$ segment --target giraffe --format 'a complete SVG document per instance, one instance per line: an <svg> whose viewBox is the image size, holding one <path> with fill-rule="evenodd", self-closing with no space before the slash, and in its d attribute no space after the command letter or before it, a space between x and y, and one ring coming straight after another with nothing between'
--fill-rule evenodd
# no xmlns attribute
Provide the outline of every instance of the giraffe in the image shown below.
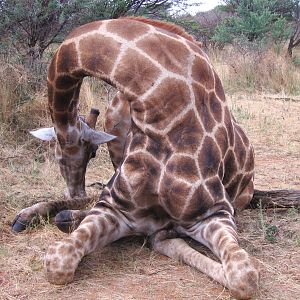
<svg viewBox="0 0 300 300"><path fill-rule="evenodd" d="M54 126L50 133L58 140L56 151L62 175L67 183L68 196L85 196L82 183L78 190L78 182L84 183L85 168L98 143L112 141L112 135L101 139L78 115L77 110L80 86L85 76L96 76L119 89L121 101L128 104L130 111L130 127L125 142L123 154L115 159L115 173L101 194L97 203L86 215L78 227L65 239L50 245L45 256L45 268L48 281L55 284L65 284L72 281L78 265L83 256L120 238L131 235L145 235L150 237L154 249L163 254L193 266L228 288L234 297L244 299L252 297L258 291L259 277L259 265L238 243L233 211L241 209L250 202L253 192L254 152L244 132L231 115L227 105L222 85L206 54L194 40L181 29L165 23L143 19L130 18L93 22L80 27L69 34L54 56L48 70L48 89L49 107ZM190 237L206 246L216 255L220 262L215 261L195 251L183 240L183 236Z"/></svg>
<svg viewBox="0 0 300 300"><path fill-rule="evenodd" d="M123 158L123 154L126 142L126 138L131 126L130 107L125 95L118 91L117 93L109 105L105 113L104 122L104 131L118 138L108 142L108 148L111 160L115 170L120 165Z"/></svg>

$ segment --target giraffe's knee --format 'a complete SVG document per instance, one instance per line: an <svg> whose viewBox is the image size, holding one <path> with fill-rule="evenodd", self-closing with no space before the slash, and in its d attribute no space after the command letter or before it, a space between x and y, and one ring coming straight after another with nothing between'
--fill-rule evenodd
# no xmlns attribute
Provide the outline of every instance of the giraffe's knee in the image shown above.
<svg viewBox="0 0 300 300"><path fill-rule="evenodd" d="M45 256L44 262L46 277L49 282L53 284L61 285L69 283L73 281L75 271L77 267L80 260L80 255L76 251L75 247L70 243L60 242L56 242L55 244L49 247L47 252Z"/></svg>
<svg viewBox="0 0 300 300"><path fill-rule="evenodd" d="M249 256L247 252L243 251L239 251L238 253L231 255L230 260L224 266L226 276L229 288L231 293L235 298L240 299L249 299L253 297L257 294L259 286L259 282L260 272L259 263L254 259Z"/></svg>

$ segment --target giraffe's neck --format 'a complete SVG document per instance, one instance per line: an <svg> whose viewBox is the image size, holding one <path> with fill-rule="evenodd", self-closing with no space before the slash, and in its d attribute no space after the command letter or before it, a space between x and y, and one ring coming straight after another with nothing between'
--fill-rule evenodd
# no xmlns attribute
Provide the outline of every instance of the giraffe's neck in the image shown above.
<svg viewBox="0 0 300 300"><path fill-rule="evenodd" d="M80 85L84 76L94 76L109 82L126 95L131 104L131 116L136 125L144 131L147 129L152 130L155 123L155 130L163 134L169 128L172 121L184 114L195 104L195 94L199 88L202 93L208 94L215 89L214 83L205 79L214 77L214 72L207 61L207 57L196 44L184 38L179 38L162 29L154 27L138 21L118 20L95 22L82 27L73 32L59 48L49 69L48 83L49 87L49 101L52 118L58 129L65 132L72 126L76 126L76 119ZM195 78L195 74L201 66L201 75ZM162 48L155 50L157 43L163 44ZM160 101L167 96L168 100Z"/></svg>

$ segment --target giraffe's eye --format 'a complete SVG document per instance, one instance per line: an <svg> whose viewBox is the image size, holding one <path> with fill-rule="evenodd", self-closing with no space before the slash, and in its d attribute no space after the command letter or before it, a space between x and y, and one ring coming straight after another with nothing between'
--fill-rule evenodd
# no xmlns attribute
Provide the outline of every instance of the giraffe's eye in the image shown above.
<svg viewBox="0 0 300 300"><path fill-rule="evenodd" d="M98 148L98 146L93 144L91 146L91 153L90 158L95 158L96 156L96 152Z"/></svg>

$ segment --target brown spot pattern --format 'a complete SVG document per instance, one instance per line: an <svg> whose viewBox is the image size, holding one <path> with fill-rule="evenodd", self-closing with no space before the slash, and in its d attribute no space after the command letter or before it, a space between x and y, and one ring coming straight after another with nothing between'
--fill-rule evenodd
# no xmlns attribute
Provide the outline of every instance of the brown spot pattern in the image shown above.
<svg viewBox="0 0 300 300"><path fill-rule="evenodd" d="M209 208L213 206L214 202L214 198L213 200L210 195L205 189L203 185L200 185L196 190L193 195L188 206L183 215L183 219L186 221L190 221L194 220L198 217L205 213Z"/></svg>
<svg viewBox="0 0 300 300"><path fill-rule="evenodd" d="M148 202L153 204L157 202L158 191L157 190L158 184L158 180L160 176L160 165L148 154L141 153L137 153L127 157L124 163L124 169L125 175L132 189L132 196L135 200L136 204L140 207L145 206Z"/></svg>
<svg viewBox="0 0 300 300"><path fill-rule="evenodd" d="M248 172L253 170L254 168L254 152L252 147L250 147L247 159L245 165L245 171Z"/></svg>
<svg viewBox="0 0 300 300"><path fill-rule="evenodd" d="M120 44L112 39L104 36L100 34L96 34L83 38L80 42L79 47L81 54L81 59L83 67L89 71L94 73L99 72L107 76L111 73L113 66L118 55L120 50Z"/></svg>
<svg viewBox="0 0 300 300"><path fill-rule="evenodd" d="M208 61L195 55L192 70L192 78L200 84L193 83L193 96L187 83L172 77L165 78L142 103L140 97L124 98L130 102L132 119L151 125L153 129L142 132L133 122L127 139L126 154L122 168L118 169L116 174L109 184L109 191L101 196L102 205L105 197L112 197L114 201L113 207L128 212L136 218L150 218L157 220L174 219L178 221L192 221L209 210L216 213L223 209L229 210L223 185L229 184L226 190L232 201L252 180L252 175L235 174L245 164L245 169L251 171L253 167L253 152L247 153L249 149L249 141L241 128L232 123L232 117L227 107L223 108L221 101L225 101L225 95L219 78L212 70ZM152 34L137 43L139 50L127 49L115 70L114 78L110 78L113 67L120 53L121 44L113 38L106 37L97 32L81 38L79 46L83 68L79 69L75 43L62 45L49 67L49 79L54 82L57 89L70 89L64 92L54 91L52 84L48 84L49 104L54 111L53 120L60 127L65 127L75 121L77 113L76 106L79 96L80 80L58 72L73 74L80 77L90 74L99 74L109 82L113 83L134 95L141 96L155 85L162 71L149 57L158 62L163 68L187 77L189 59L194 52L203 54L201 49L194 43L187 41L192 51L180 42L161 33ZM127 40L132 40L149 31L149 26L139 21L130 21L123 19L107 22L107 30ZM84 242L90 240L92 245L100 236L92 222L86 224L90 230L78 229L75 247L82 247ZM73 148L63 149L71 157L81 146L76 132L57 136L61 145L77 143ZM109 230L119 226L118 220L115 216L108 214L98 221L102 228L101 235L109 234ZM95 22L79 28L71 33L68 38L99 28L101 22ZM195 111L191 109L179 120L176 119L191 102L195 95ZM224 125L216 130L215 139L205 135L204 130L211 133L217 123L222 123L224 113ZM166 137L155 133L155 129L164 130L169 124L173 124ZM194 183L200 179L199 168L206 185L201 185L191 192ZM197 160L181 154L194 154L203 141ZM59 248L59 255L67 255L73 248L67 247ZM158 190L162 164L165 164L165 172ZM108 123L110 127L116 126L116 134L122 135L122 131L116 124ZM213 234L219 229L219 224L213 224L210 228ZM216 90L208 94L202 86ZM71 269L71 260L65 260L66 267ZM80 171L78 167L78 174L73 175L72 180L77 181ZM119 119L129 111L120 111ZM228 149L229 145L234 146L234 152ZM141 54L140 50L145 51L146 55ZM112 105L118 105L115 99ZM116 151L122 152L120 146ZM55 70L57 64L58 77ZM192 193L191 199L186 198ZM117 172L123 172L122 176Z"/></svg>
<svg viewBox="0 0 300 300"><path fill-rule="evenodd" d="M138 47L144 51L161 64L167 70L181 75L186 76L188 71L188 64L189 52L187 48L179 41L173 39L160 34L153 34L137 43L137 47Z"/></svg>
<svg viewBox="0 0 300 300"><path fill-rule="evenodd" d="M240 127L237 123L235 127L241 138L244 144L244 145L246 148L249 147L249 141L245 133L241 127Z"/></svg>
<svg viewBox="0 0 300 300"><path fill-rule="evenodd" d="M172 144L177 151L186 153L193 154L197 151L198 147L200 144L203 137L203 131L193 111L189 111L182 119L176 122L172 130L168 134L169 139Z"/></svg>
<svg viewBox="0 0 300 300"><path fill-rule="evenodd" d="M216 124L215 120L210 112L209 105L209 99L208 95L202 87L197 85L193 85L193 88L195 97L196 107L200 117L202 123L204 127L207 132L211 132L212 131Z"/></svg>
<svg viewBox="0 0 300 300"><path fill-rule="evenodd" d="M230 182L231 178L236 174L237 170L237 166L235 160L235 156L232 150L229 150L224 159L224 164L225 174L223 180L223 184L225 185Z"/></svg>
<svg viewBox="0 0 300 300"><path fill-rule="evenodd" d="M246 157L246 151L242 141L239 135L236 132L235 137L235 145L234 150L237 160L239 164L240 168L244 168L243 167L245 163Z"/></svg>
<svg viewBox="0 0 300 300"><path fill-rule="evenodd" d="M157 159L161 161L165 161L166 160L170 157L173 151L169 146L167 142L166 141L165 137L155 133L153 131L147 130L146 133L148 137L148 142L146 147L146 151L147 151Z"/></svg>
<svg viewBox="0 0 300 300"><path fill-rule="evenodd" d="M215 134L215 138L217 143L221 149L222 153L221 152L222 157L224 157L226 152L227 152L229 145L229 143L226 129L223 127L219 127L216 132Z"/></svg>
<svg viewBox="0 0 300 300"><path fill-rule="evenodd" d="M77 37L81 35L89 32L94 30L98 30L101 25L102 21L95 21L78 27L71 32L66 38L66 40Z"/></svg>
<svg viewBox="0 0 300 300"><path fill-rule="evenodd" d="M67 75L59 75L56 79L55 83L56 87L56 88L61 89L68 89L72 87L78 83L78 79L72 77Z"/></svg>
<svg viewBox="0 0 300 300"><path fill-rule="evenodd" d="M75 43L70 43L72 44L62 45L58 51L57 58L57 73L71 73L74 69L78 68L78 58Z"/></svg>
<svg viewBox="0 0 300 300"><path fill-rule="evenodd" d="M141 95L147 91L155 82L160 74L160 70L148 59L136 51L132 49L128 49L125 53L118 66L115 73L115 78L116 82L123 86L128 88L132 92L137 95ZM130 61L130 64L127 62Z"/></svg>
<svg viewBox="0 0 300 300"><path fill-rule="evenodd" d="M129 22L125 19L120 19L109 22L108 23L106 28L108 32L114 33L125 39L129 40L133 40L148 32L149 30L149 26L140 22L135 21L131 22Z"/></svg>
<svg viewBox="0 0 300 300"><path fill-rule="evenodd" d="M197 57L196 58L194 61L192 69L192 78L203 85L208 89L212 89L214 88L214 84L213 75L212 71L208 63L203 58Z"/></svg>
<svg viewBox="0 0 300 300"><path fill-rule="evenodd" d="M221 81L219 77L214 70L215 84L215 92L218 97L223 101L225 102L225 100L226 100L224 91Z"/></svg>
<svg viewBox="0 0 300 300"><path fill-rule="evenodd" d="M161 187L159 195L159 201L170 215L173 218L179 218L187 200L188 195L191 187L185 183L177 180L173 177L166 173L162 180Z"/></svg>
<svg viewBox="0 0 300 300"><path fill-rule="evenodd" d="M237 194L239 187L239 183L240 183L243 176L244 175L240 174L236 176L235 176L233 180L231 181L229 186L226 189L227 192L232 202L234 200L237 195Z"/></svg>
<svg viewBox="0 0 300 300"><path fill-rule="evenodd" d="M204 141L201 149L199 153L199 157L198 160L200 169L204 178L212 177L218 173L218 171L221 159L220 153L218 148L216 144L212 138L210 137L206 137Z"/></svg>
<svg viewBox="0 0 300 300"><path fill-rule="evenodd" d="M221 121L222 123L222 114L223 112L222 107L220 102L216 96L215 93L210 93L209 96L209 104L210 110L215 120L220 123Z"/></svg>
<svg viewBox="0 0 300 300"><path fill-rule="evenodd" d="M140 130L136 129L133 135L131 142L129 146L130 151L132 152L137 150L141 150L144 149L146 142L146 138L145 134L143 134Z"/></svg>
<svg viewBox="0 0 300 300"><path fill-rule="evenodd" d="M199 176L195 161L195 160L189 157L184 156L176 155L168 161L168 163L166 167L167 172L176 178L182 178L187 181L192 182L196 182L199 178Z"/></svg>
<svg viewBox="0 0 300 300"><path fill-rule="evenodd" d="M151 95L146 99L145 104L145 109L147 112L145 122L149 124L158 129L163 129L187 106L190 101L190 94L189 89L186 83L180 80L175 79L171 78L168 78L163 81Z"/></svg>
<svg viewBox="0 0 300 300"><path fill-rule="evenodd" d="M64 111L68 110L69 106L70 103L73 97L75 90L76 89L70 89L72 90L64 91L65 92L56 91L54 95L54 109L57 111Z"/></svg>
<svg viewBox="0 0 300 300"><path fill-rule="evenodd" d="M219 178L216 176L214 176L206 181L206 185L215 202L217 202L223 199L224 197L223 187L221 182Z"/></svg>
<svg viewBox="0 0 300 300"><path fill-rule="evenodd" d="M224 110L224 121L225 127L227 130L229 143L231 147L232 146L234 145L234 131L232 121L232 116L228 108L226 107Z"/></svg>

